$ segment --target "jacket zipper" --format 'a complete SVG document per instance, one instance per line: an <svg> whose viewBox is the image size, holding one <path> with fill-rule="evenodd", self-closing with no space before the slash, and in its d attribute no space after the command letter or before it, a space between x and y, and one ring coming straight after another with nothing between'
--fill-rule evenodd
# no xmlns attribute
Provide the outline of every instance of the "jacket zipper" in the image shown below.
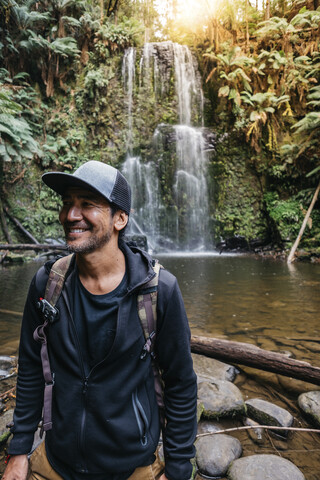
<svg viewBox="0 0 320 480"><path fill-rule="evenodd" d="M65 295L63 295L71 321L72 329L73 329L74 335L76 341L82 375L82 380L83 408L81 418L80 431L80 435L79 448L82 460L82 471L84 474L87 470L87 466L85 446L85 431L87 412L87 396L88 384L91 371L86 375L83 357L80 343L79 339L73 318L70 310L68 301Z"/></svg>
<svg viewBox="0 0 320 480"><path fill-rule="evenodd" d="M140 441L143 447L147 446L148 441L147 432L148 432L149 424L147 417L147 416L142 405L139 400L138 395L136 390L132 395L132 402L135 415L140 435Z"/></svg>

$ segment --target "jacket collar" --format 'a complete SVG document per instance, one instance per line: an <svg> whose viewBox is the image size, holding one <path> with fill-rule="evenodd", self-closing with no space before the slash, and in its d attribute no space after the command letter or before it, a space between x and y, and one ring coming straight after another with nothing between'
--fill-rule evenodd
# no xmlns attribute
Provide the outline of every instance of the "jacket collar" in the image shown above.
<svg viewBox="0 0 320 480"><path fill-rule="evenodd" d="M146 252L137 247L134 243L119 241L119 247L125 255L126 260L126 264L128 279L128 293L132 293L137 289L151 280L155 275L155 273L152 267L152 257Z"/></svg>
<svg viewBox="0 0 320 480"><path fill-rule="evenodd" d="M124 254L126 259L126 271L128 278L128 285L127 292L130 294L137 290L150 281L155 275L152 265L153 261L151 256L146 252L137 247L133 242L126 242L119 240L119 247ZM74 254L66 280L66 286L68 285L75 271L75 256ZM51 261L46 263L46 267L48 274L54 261Z"/></svg>

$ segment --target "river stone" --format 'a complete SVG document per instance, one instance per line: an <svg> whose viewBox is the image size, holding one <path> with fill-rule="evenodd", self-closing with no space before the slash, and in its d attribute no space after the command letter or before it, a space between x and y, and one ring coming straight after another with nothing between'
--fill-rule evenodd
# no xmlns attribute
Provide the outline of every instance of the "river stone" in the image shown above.
<svg viewBox="0 0 320 480"><path fill-rule="evenodd" d="M198 424L197 432L198 434L209 433L213 433L223 429L222 425L221 425L216 421L205 420L201 420Z"/></svg>
<svg viewBox="0 0 320 480"><path fill-rule="evenodd" d="M2 414L0 417L0 446L7 442L8 439L10 435L10 431L7 427L7 425L11 423L13 418L13 409L10 409Z"/></svg>
<svg viewBox="0 0 320 480"><path fill-rule="evenodd" d="M261 445L265 442L265 433L264 429L260 428L260 424L251 419L247 417L243 421L244 425L247 426L254 427L247 430L248 434L250 437L256 444Z"/></svg>
<svg viewBox="0 0 320 480"><path fill-rule="evenodd" d="M11 376L15 374L15 370L16 364L17 362L15 357L6 356L2 355L1 357L0 355L0 378L5 378Z"/></svg>
<svg viewBox="0 0 320 480"><path fill-rule="evenodd" d="M300 394L298 398L298 404L300 408L305 414L311 418L314 423L318 426L320 426L320 391L311 391Z"/></svg>
<svg viewBox="0 0 320 480"><path fill-rule="evenodd" d="M231 462L240 457L242 452L242 447L240 441L234 437L222 434L198 438L195 445L197 450L196 461L198 468L201 473L210 477L221 477L226 473Z"/></svg>
<svg viewBox="0 0 320 480"><path fill-rule="evenodd" d="M305 478L301 471L291 462L283 458L276 455L269 454L267 455L261 454L259 455L254 455L240 458L235 460L230 467L227 474L228 480L305 480Z"/></svg>
<svg viewBox="0 0 320 480"><path fill-rule="evenodd" d="M231 382L216 379L215 381L209 382L203 382L198 385L198 397L204 406L203 416L204 416L210 419L214 419L226 416L233 416L239 414L245 414L246 408L242 395L238 387L237 387Z"/></svg>
<svg viewBox="0 0 320 480"><path fill-rule="evenodd" d="M286 410L274 404L267 401L260 399L256 398L254 399L250 399L245 402L247 407L247 415L254 420L263 425L272 425L284 427L290 427L294 420L293 416Z"/></svg>
<svg viewBox="0 0 320 480"><path fill-rule="evenodd" d="M236 377L238 370L233 366L226 364L214 359L200 355L196 354L192 354L193 361L193 365L194 369L199 381L206 380L210 380L219 379L228 381L233 382Z"/></svg>

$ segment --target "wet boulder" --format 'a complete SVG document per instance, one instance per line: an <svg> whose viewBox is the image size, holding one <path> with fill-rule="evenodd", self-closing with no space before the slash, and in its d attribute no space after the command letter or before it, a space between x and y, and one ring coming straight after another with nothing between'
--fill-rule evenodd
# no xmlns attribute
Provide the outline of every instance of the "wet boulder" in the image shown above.
<svg viewBox="0 0 320 480"><path fill-rule="evenodd" d="M11 434L9 429L8 426L12 421L13 417L13 409L10 409L2 414L0 417L0 447L4 445L8 440Z"/></svg>
<svg viewBox="0 0 320 480"><path fill-rule="evenodd" d="M231 462L240 457L242 452L242 447L240 441L234 437L222 434L218 434L216 435L201 437L197 440L195 445L197 450L196 457L196 462L200 473L210 477L221 477L226 473Z"/></svg>
<svg viewBox="0 0 320 480"><path fill-rule="evenodd" d="M216 421L205 420L201 420L198 424L197 433L200 434L209 433L211 434L223 429L222 425Z"/></svg>
<svg viewBox="0 0 320 480"><path fill-rule="evenodd" d="M301 471L291 462L277 455L266 455L263 454L259 455L254 455L240 458L235 460L231 465L226 476L230 480L305 480L305 478Z"/></svg>
<svg viewBox="0 0 320 480"><path fill-rule="evenodd" d="M233 382L236 377L238 370L233 366L224 363L214 359L197 354L192 354L194 370L197 375L199 382L206 380L210 381L214 379L219 379L228 381Z"/></svg>
<svg viewBox="0 0 320 480"><path fill-rule="evenodd" d="M231 382L216 379L216 380L210 382L206 381L199 384L198 389L198 397L204 407L203 416L210 419L215 419L228 416L243 415L246 411L246 407L240 390Z"/></svg>
<svg viewBox="0 0 320 480"><path fill-rule="evenodd" d="M314 423L319 427L320 425L320 391L310 391L301 394L298 398L298 404L300 408L311 420Z"/></svg>
<svg viewBox="0 0 320 480"><path fill-rule="evenodd" d="M292 415L286 410L270 402L260 399L256 398L254 399L250 399L246 401L247 413L248 417L254 420L262 425L271 425L283 427L290 427L293 423L294 419Z"/></svg>
<svg viewBox="0 0 320 480"><path fill-rule="evenodd" d="M0 355L0 379L3 379L8 378L15 375L16 373L16 367L17 361L16 357L14 357L2 355L1 357Z"/></svg>

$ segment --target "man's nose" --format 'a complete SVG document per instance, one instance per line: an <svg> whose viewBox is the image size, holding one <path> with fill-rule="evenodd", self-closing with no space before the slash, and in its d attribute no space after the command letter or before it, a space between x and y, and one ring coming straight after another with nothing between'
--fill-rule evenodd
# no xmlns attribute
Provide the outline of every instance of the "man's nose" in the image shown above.
<svg viewBox="0 0 320 480"><path fill-rule="evenodd" d="M81 208L75 205L73 205L68 209L67 216L67 220L71 222L74 221L80 220L82 219L82 215Z"/></svg>

